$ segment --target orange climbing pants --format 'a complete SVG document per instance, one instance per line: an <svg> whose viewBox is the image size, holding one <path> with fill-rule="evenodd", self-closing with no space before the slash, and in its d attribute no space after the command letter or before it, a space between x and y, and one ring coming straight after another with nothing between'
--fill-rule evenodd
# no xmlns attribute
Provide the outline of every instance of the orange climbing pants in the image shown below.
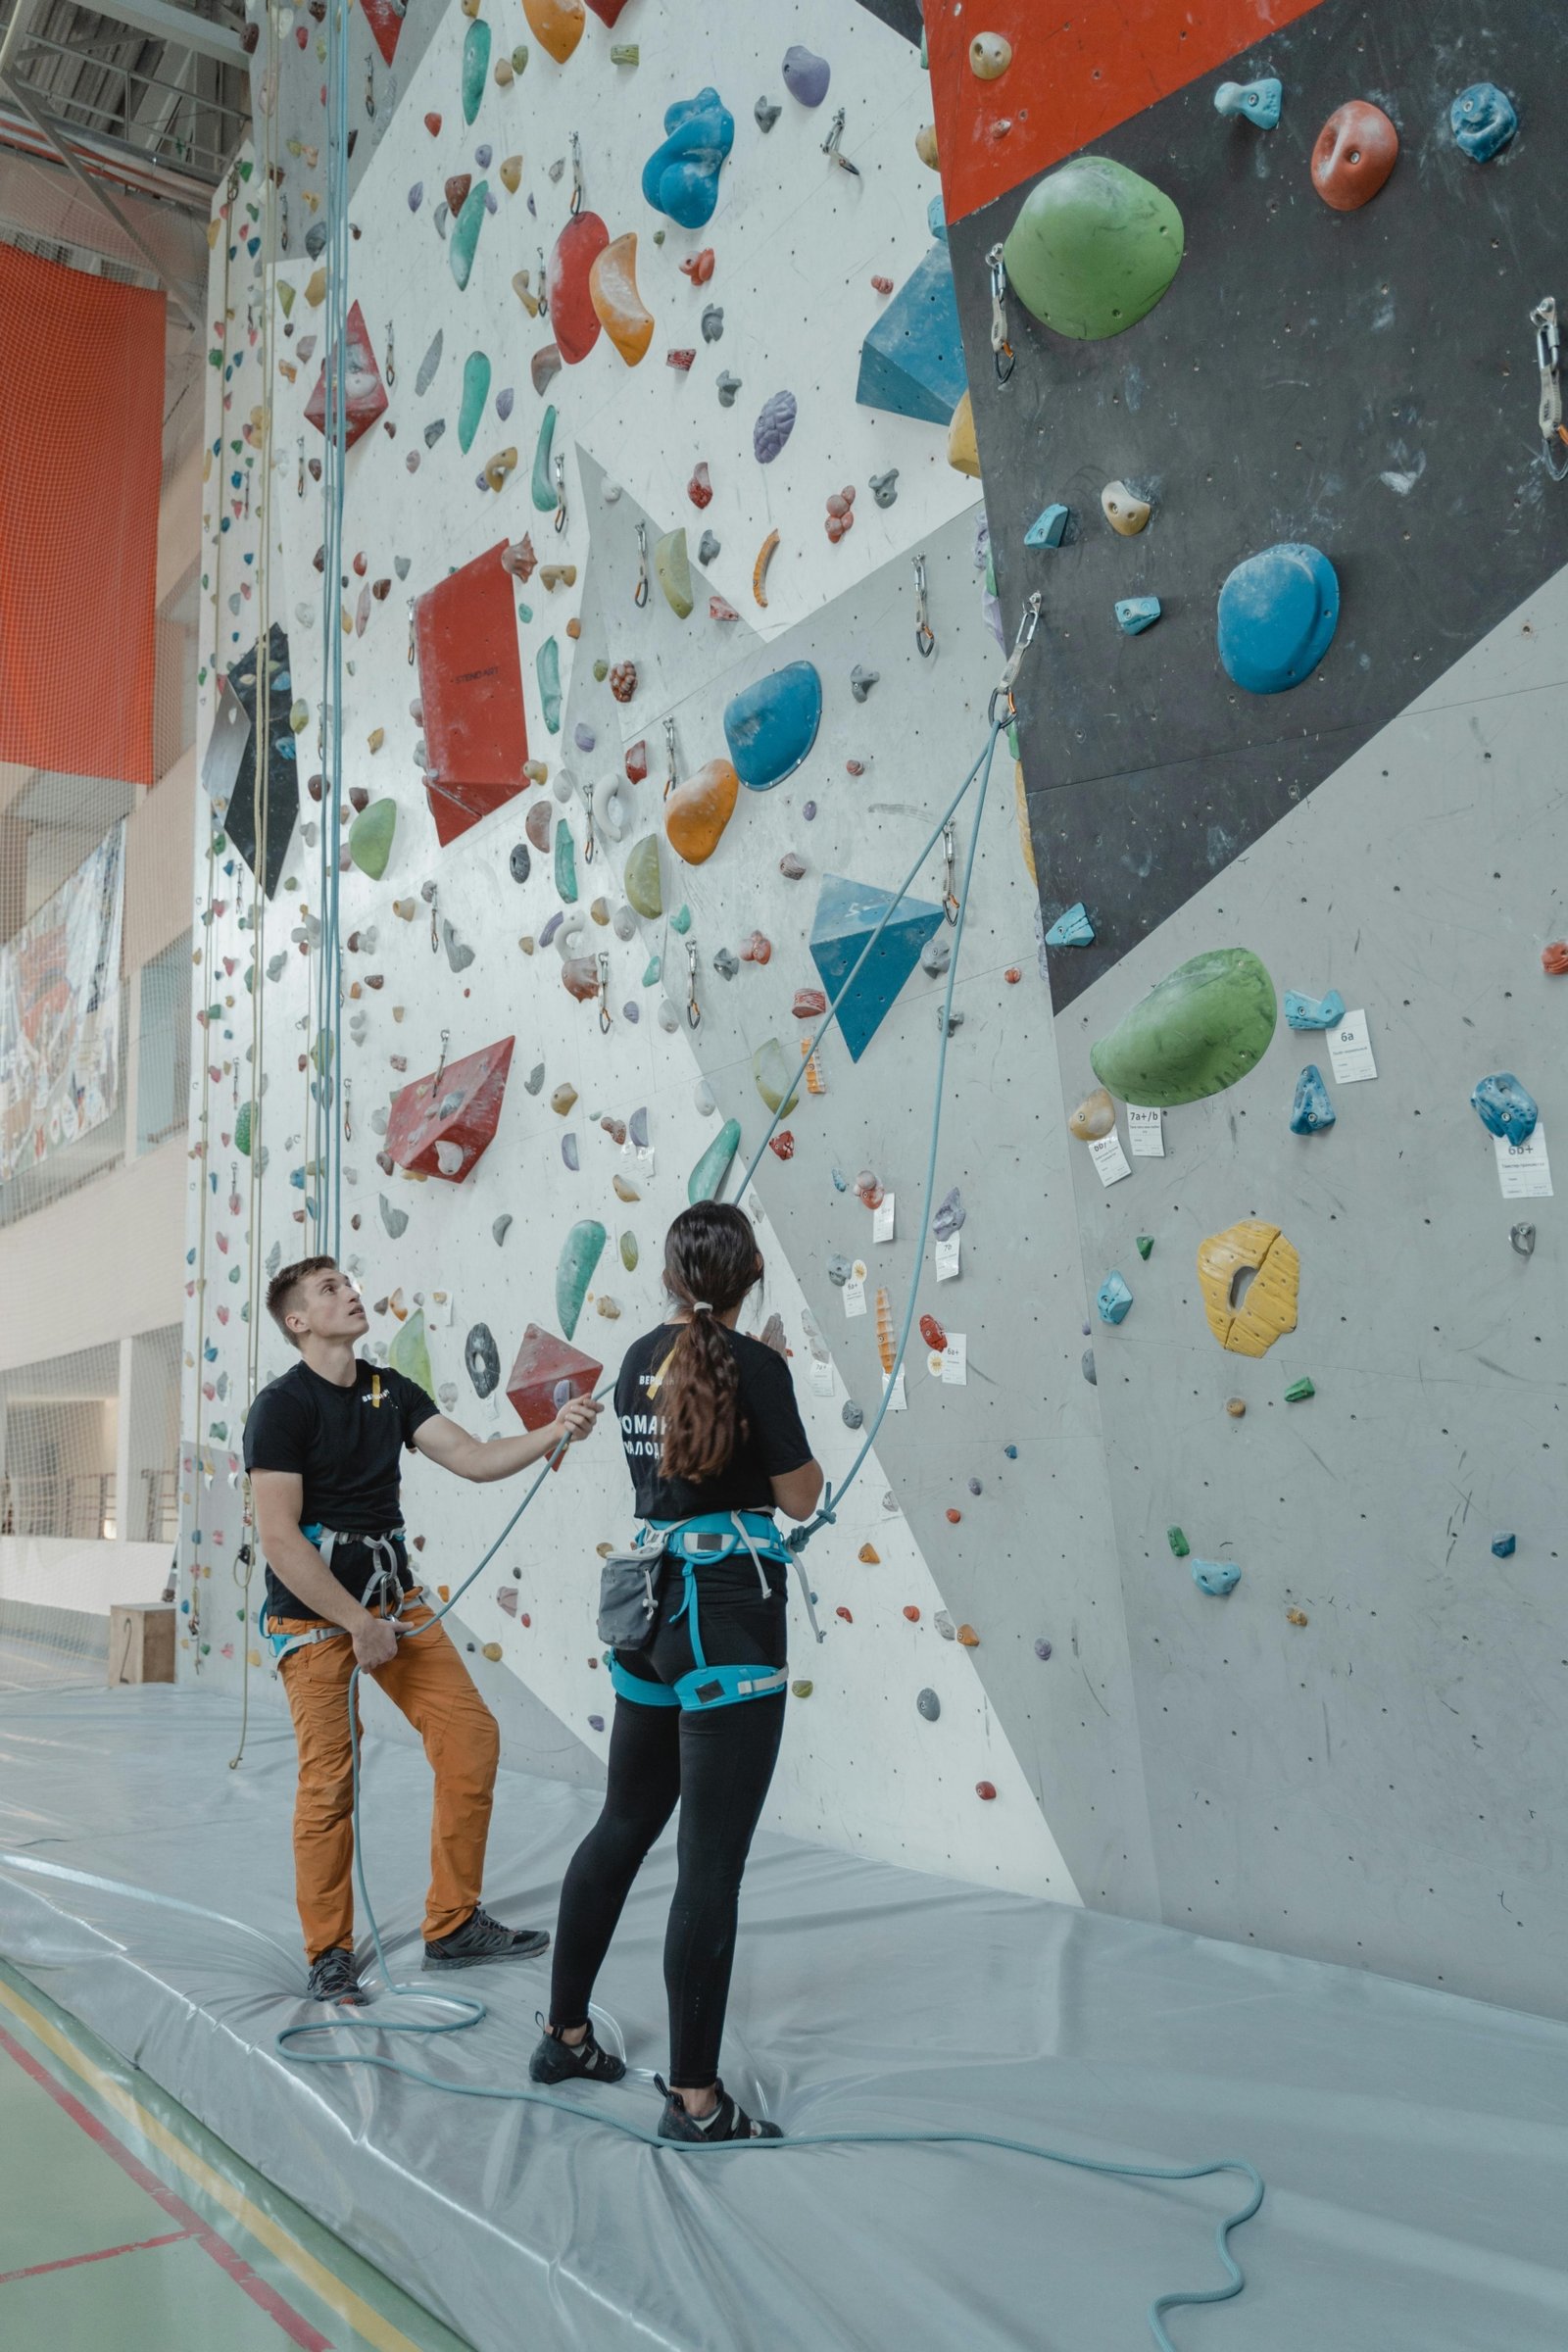
<svg viewBox="0 0 1568 2352"><path fill-rule="evenodd" d="M434 1777L430 1881L423 1929L426 1941L445 1936L467 1920L478 1903L499 1753L499 1732L443 1626L401 1642L395 1657L372 1677L419 1735ZM293 1830L297 1902L309 1960L334 1947L352 1947L354 1939L352 1769L347 1694L355 1660L347 1634L294 1650L280 1668L294 1723L300 1763ZM411 1601L402 1621L407 1626L428 1625L433 1612L421 1601ZM310 1621L275 1620L277 1631L310 1631Z"/></svg>

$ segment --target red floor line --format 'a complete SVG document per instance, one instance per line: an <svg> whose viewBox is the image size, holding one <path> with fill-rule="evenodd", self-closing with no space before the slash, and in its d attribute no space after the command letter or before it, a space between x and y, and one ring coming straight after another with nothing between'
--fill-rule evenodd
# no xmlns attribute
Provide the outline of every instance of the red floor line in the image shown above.
<svg viewBox="0 0 1568 2352"><path fill-rule="evenodd" d="M0 2027L0 2049L55 2100L56 2104L144 2190L195 2241L289 2337L304 2352L333 2352L333 2346L267 2281L260 2278L242 2256L225 2243L177 2193L157 2179L117 2136L5 2030Z"/></svg>
<svg viewBox="0 0 1568 2352"><path fill-rule="evenodd" d="M0 2286L83 2265L111 2260L132 2252L156 2249L190 2239L192 2233L187 2228L144 2240L79 2254L5 2273L0 2273Z"/></svg>

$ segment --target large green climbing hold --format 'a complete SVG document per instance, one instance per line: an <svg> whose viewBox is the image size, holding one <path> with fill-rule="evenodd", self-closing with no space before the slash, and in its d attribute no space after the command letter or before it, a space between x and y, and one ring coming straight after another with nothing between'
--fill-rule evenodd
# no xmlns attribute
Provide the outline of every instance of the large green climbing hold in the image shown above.
<svg viewBox="0 0 1568 2352"><path fill-rule="evenodd" d="M578 897L578 887L574 844L567 822L563 818L558 820L554 850L554 867L556 884L560 897L568 904L575 903Z"/></svg>
<svg viewBox="0 0 1568 2352"><path fill-rule="evenodd" d="M554 512L558 505L558 496L552 469L552 446L557 415L554 405L548 405L541 423L532 471L531 497L534 507L541 512Z"/></svg>
<svg viewBox="0 0 1568 2352"><path fill-rule="evenodd" d="M570 1342L577 1325L590 1284L608 1238L604 1224L591 1219L575 1223L568 1233L558 1263L556 1278L556 1298L558 1319L564 1338Z"/></svg>
<svg viewBox="0 0 1568 2352"><path fill-rule="evenodd" d="M483 351L475 350L468 355L465 365L459 425L460 448L465 455L470 450L484 415L492 377L491 362Z"/></svg>
<svg viewBox="0 0 1568 2352"><path fill-rule="evenodd" d="M484 91L489 65L492 38L490 25L483 19L474 19L469 24L465 38L462 69L462 103L466 125L474 122Z"/></svg>
<svg viewBox="0 0 1568 2352"><path fill-rule="evenodd" d="M1232 948L1208 952L1183 963L1127 1012L1112 1033L1092 1048L1090 1057L1095 1074L1113 1096L1140 1106L1171 1107L1218 1094L1254 1068L1272 1040L1277 1014L1274 986L1261 960L1250 949Z"/></svg>
<svg viewBox="0 0 1568 2352"><path fill-rule="evenodd" d="M481 178L470 188L452 229L448 244L449 258L453 273L460 290L466 290L469 280L477 243L486 210L487 181Z"/></svg>
<svg viewBox="0 0 1568 2352"><path fill-rule="evenodd" d="M434 1400L435 1395L433 1374L429 1355L422 1309L416 1309L395 1333L387 1351L388 1364L394 1370L413 1381Z"/></svg>
<svg viewBox="0 0 1568 2352"><path fill-rule="evenodd" d="M1150 313L1169 287L1183 257L1184 229L1178 209L1162 191L1121 164L1102 156L1082 156L1042 179L1027 196L1003 248L1007 278L1022 304L1045 324L1071 338L1097 340L1119 334Z"/></svg>
<svg viewBox="0 0 1568 2352"><path fill-rule="evenodd" d="M738 1120L728 1120L693 1169L688 1185L688 1203L716 1199L722 1190L741 1141L741 1128Z"/></svg>
<svg viewBox="0 0 1568 2352"><path fill-rule="evenodd" d="M656 544L654 558L656 573L666 601L679 619L689 618L694 607L689 558L685 530L679 527L662 537Z"/></svg>
<svg viewBox="0 0 1568 2352"><path fill-rule="evenodd" d="M251 1152L256 1107L253 1102L248 1101L241 1104L236 1115L233 1133L235 1147L240 1153L248 1156Z"/></svg>
<svg viewBox="0 0 1568 2352"><path fill-rule="evenodd" d="M659 856L659 836L650 834L636 844L628 855L624 870L623 885L628 902L637 913L650 920L658 918L662 913L662 905Z"/></svg>
<svg viewBox="0 0 1568 2352"><path fill-rule="evenodd" d="M792 1065L777 1038L768 1038L756 1050L752 1061L752 1074L759 1093L770 1111L788 1115L797 1107L799 1096L792 1083L801 1074L799 1061Z"/></svg>
<svg viewBox="0 0 1568 2352"><path fill-rule="evenodd" d="M550 733L554 734L560 731L562 712L562 698L559 646L555 637L551 636L540 646L536 659L536 670L545 725Z"/></svg>
<svg viewBox="0 0 1568 2352"><path fill-rule="evenodd" d="M390 858L397 821L397 805L391 798L383 798L371 803L354 818L348 832L348 849L354 866L369 878L379 880L384 874Z"/></svg>

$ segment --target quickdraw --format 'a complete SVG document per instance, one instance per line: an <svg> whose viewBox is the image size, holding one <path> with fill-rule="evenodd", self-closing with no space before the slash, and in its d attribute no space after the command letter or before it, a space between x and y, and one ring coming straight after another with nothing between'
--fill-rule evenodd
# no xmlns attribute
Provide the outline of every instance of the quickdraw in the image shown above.
<svg viewBox="0 0 1568 2352"><path fill-rule="evenodd" d="M1007 283L1003 245L999 242L990 248L986 257L989 271L991 308L991 346L998 384L1005 384L1010 378L1015 363L1015 355L1007 335L1005 301Z"/></svg>
<svg viewBox="0 0 1568 2352"><path fill-rule="evenodd" d="M1545 467L1553 480L1568 479L1568 457L1554 464L1554 442L1568 446L1568 431L1564 428L1561 378L1561 337L1555 297L1544 297L1529 314L1537 334L1537 353L1541 389L1539 418Z"/></svg>

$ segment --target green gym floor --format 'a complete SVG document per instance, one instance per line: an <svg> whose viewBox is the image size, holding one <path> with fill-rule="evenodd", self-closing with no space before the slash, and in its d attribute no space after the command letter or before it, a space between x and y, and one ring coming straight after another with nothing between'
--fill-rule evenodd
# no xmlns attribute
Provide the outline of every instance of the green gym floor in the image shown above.
<svg viewBox="0 0 1568 2352"><path fill-rule="evenodd" d="M139 2072L114 2054L29 1982L0 1962L0 2344L13 2352L468 2352L460 2339L266 2181Z"/></svg>

